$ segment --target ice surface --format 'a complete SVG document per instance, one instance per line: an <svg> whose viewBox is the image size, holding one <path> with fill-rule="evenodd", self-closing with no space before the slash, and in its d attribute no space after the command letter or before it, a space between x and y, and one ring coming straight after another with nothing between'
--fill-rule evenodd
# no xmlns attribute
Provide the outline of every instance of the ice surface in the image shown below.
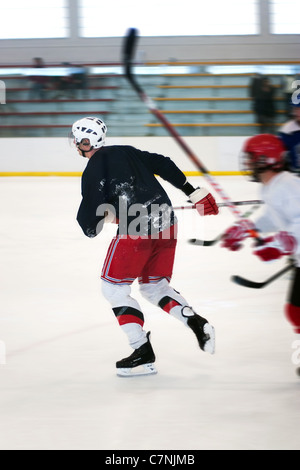
<svg viewBox="0 0 300 470"><path fill-rule="evenodd" d="M140 297L137 285L133 284L133 294L143 307L146 320L145 327L152 332L152 342L157 358L158 375L124 379L116 376L115 362L131 352L108 304L101 296L99 276L106 251L116 226L106 225L103 232L94 239L85 238L76 221L76 214L80 201L80 178L0 178L0 343L6 347L5 363L0 362L0 449L98 449L102 450L145 449L175 450L248 449L300 449L299 429L300 415L300 381L292 361L294 335L283 314L289 279L288 274L262 290L251 290L233 284L230 279L231 274L239 274L255 280L263 280L284 266L284 260L265 265L251 254L251 242L247 241L242 252L231 253L217 245L211 247L193 246L187 243L188 238L213 238L233 222L233 216L228 208L222 208L219 216L202 219L192 210L178 212L180 232L172 286L186 297L196 311L209 319L216 329L216 353L212 356L201 351L192 332L181 324ZM258 186L239 177L218 177L217 179L233 200L259 199ZM174 204L186 205L184 194L165 183ZM193 177L190 182L208 187L204 178Z"/></svg>

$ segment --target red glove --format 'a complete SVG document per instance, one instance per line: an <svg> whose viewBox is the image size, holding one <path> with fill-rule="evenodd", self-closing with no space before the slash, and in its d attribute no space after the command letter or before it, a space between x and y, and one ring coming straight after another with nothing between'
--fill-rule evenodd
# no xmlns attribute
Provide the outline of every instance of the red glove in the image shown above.
<svg viewBox="0 0 300 470"><path fill-rule="evenodd" d="M297 245L297 241L292 235L285 231L281 231L277 235L268 237L263 240L263 244L258 246L253 253L259 257L263 261L270 261L278 259L285 255L291 255L295 252Z"/></svg>
<svg viewBox="0 0 300 470"><path fill-rule="evenodd" d="M242 219L227 230L222 237L222 242L221 246L227 248L232 251L236 251L243 247L242 246L241 242L249 236L249 232L255 228L253 223L247 219Z"/></svg>
<svg viewBox="0 0 300 470"><path fill-rule="evenodd" d="M189 197L192 203L195 204L197 210L200 215L217 215L219 211L219 209L214 198L210 192L204 188L197 188L196 190L189 195Z"/></svg>

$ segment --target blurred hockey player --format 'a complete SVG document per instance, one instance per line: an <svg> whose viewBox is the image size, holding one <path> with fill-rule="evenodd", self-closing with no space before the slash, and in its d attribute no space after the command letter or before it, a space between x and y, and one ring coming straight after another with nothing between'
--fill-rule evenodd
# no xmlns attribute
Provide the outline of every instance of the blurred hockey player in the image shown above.
<svg viewBox="0 0 300 470"><path fill-rule="evenodd" d="M263 261L276 260L284 256L293 257L295 264L295 272L291 282L285 308L285 313L295 332L300 337L300 179L293 174L284 170L286 149L279 137L269 134L261 134L250 138L245 142L242 154L243 158L243 169L249 172L253 181L262 183L262 199L265 203L265 212L254 223L253 228L260 231L264 236L261 243L256 246L253 253ZM249 236L249 221L241 220L227 230L223 237L222 246L234 251L241 249L243 240Z"/></svg>
<svg viewBox="0 0 300 470"><path fill-rule="evenodd" d="M85 235L89 237L94 237L99 234L105 221L115 221L118 225L117 233L109 246L102 270L102 293L109 303L122 330L127 335L129 344L134 350L132 354L116 363L117 375L125 376L156 373L155 363L155 355L150 342L150 333L144 330L144 315L138 302L131 295L131 284L138 279L141 294L147 300L182 322L193 331L202 350L214 354L214 329L205 318L197 314L184 298L170 286L176 246L177 223L170 199L155 175L158 175L186 194L202 215L218 214L218 207L212 194L204 188L195 188L189 183L181 170L175 165L171 159L162 155L139 150L131 146L118 145L104 146L107 128L101 119L87 117L75 122L72 127L72 137L80 155L87 158L88 162L82 176L82 200L78 212L77 219Z"/></svg>
<svg viewBox="0 0 300 470"><path fill-rule="evenodd" d="M281 127L279 131L279 136L282 140L287 150L286 163L287 161L287 168L288 170L298 174L300 177L300 99L299 103L295 102L291 102L292 114L292 118Z"/></svg>

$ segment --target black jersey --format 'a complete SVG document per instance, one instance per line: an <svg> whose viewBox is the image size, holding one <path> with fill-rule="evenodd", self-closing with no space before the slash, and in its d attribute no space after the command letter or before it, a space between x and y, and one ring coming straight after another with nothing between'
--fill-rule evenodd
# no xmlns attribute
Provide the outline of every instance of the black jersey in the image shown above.
<svg viewBox="0 0 300 470"><path fill-rule="evenodd" d="M119 222L119 234L148 236L153 233L162 231L175 223L175 217L170 199L155 175L159 176L181 190L187 181L184 174L171 159L162 155L139 150L131 146L113 146L101 147L89 160L82 176L82 201L78 212L77 219L85 235L93 238L102 230L105 211L113 209L114 214Z"/></svg>

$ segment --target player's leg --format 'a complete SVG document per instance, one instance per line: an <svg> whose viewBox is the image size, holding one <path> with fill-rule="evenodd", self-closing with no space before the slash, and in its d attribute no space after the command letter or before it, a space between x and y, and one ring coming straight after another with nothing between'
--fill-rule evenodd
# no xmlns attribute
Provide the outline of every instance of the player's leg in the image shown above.
<svg viewBox="0 0 300 470"><path fill-rule="evenodd" d="M174 231L169 239L159 239L154 242L155 246L153 250L153 254L146 265L143 270L142 275L139 279L141 294L150 302L159 307L169 314L182 322L193 331L196 336L201 349L212 354L214 353L215 345L215 339L214 329L206 319L197 314L182 295L170 286L169 282L172 276L173 266L176 247L176 227Z"/></svg>
<svg viewBox="0 0 300 470"><path fill-rule="evenodd" d="M184 323L187 327L191 328L197 338L200 348L204 351L213 354L215 349L215 335L213 326L209 324L208 320L195 312L185 299L174 289L170 286L167 279L163 278L158 283L140 283L140 289L141 293L148 301L161 308L170 315Z"/></svg>
<svg viewBox="0 0 300 470"><path fill-rule="evenodd" d="M286 305L285 306L285 312L286 316L292 327L296 335L297 340L297 344L299 344L300 338L300 269L298 266L295 270L293 279L291 283ZM300 375L300 367L298 361L296 371L297 374Z"/></svg>
<svg viewBox="0 0 300 470"><path fill-rule="evenodd" d="M155 361L155 356L150 341L149 336L144 329L144 316L139 304L131 295L131 284L141 271L142 267L146 261L147 255L147 240L134 240L130 238L122 237L116 237L112 242L107 253L102 272L102 293L111 306L118 322L122 330L127 336L129 344L134 350L131 355L117 362L118 375L131 375L131 368L143 365L144 369L143 373L155 373L156 371L153 365Z"/></svg>
<svg viewBox="0 0 300 470"><path fill-rule="evenodd" d="M147 341L146 337L146 333L143 329L144 323L144 316L138 303L135 299L131 297L131 285L112 283L102 280L102 293L106 300L110 303L111 307L120 327L127 336L129 344L134 350L138 348Z"/></svg>
<svg viewBox="0 0 300 470"><path fill-rule="evenodd" d="M118 374L124 376L129 375L133 375L131 369L140 366L144 367L143 373L157 373L153 364L155 361L155 355L152 348L149 337L150 333L148 333L143 329L144 323L144 316L137 301L131 297L130 293L131 289L131 285L123 285L111 283L102 280L102 293L111 305L113 311L122 330L127 336L129 344L134 350L132 354L116 363Z"/></svg>
<svg viewBox="0 0 300 470"><path fill-rule="evenodd" d="M300 268L296 268L295 271L293 280L292 280L285 309L286 316L288 320L291 324L296 334L300 336Z"/></svg>

